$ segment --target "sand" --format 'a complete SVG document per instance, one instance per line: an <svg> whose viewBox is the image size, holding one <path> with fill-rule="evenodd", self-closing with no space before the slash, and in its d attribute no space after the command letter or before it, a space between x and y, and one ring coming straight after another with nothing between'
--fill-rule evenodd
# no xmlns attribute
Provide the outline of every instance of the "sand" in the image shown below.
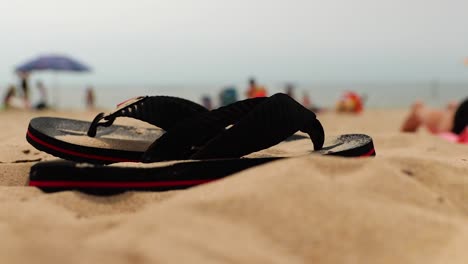
<svg viewBox="0 0 468 264"><path fill-rule="evenodd" d="M56 159L51 156L36 150L25 141L25 134L28 122L33 116L50 115L91 120L95 113L44 113L0 112L3 128L0 132L0 252L0 263L345 263L468 263L468 223L468 146L447 142L424 131L413 134L404 134L397 132L405 114L403 110L370 110L360 116L339 115L326 113L319 116L328 134L353 133L367 133L373 137L378 157L374 158L351 159L317 156L306 156L281 160L247 170L215 182L182 191L143 193L132 192L109 197L100 197L74 192L64 192L45 194L33 187L26 187L29 168L38 161ZM281 144L254 155L263 156L289 154L311 143L306 140Z"/></svg>

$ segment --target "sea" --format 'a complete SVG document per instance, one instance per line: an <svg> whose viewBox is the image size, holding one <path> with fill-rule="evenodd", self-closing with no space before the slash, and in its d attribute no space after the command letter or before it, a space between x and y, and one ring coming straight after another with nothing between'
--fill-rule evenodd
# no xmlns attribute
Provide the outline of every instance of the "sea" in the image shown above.
<svg viewBox="0 0 468 264"><path fill-rule="evenodd" d="M450 82L429 81L425 82L387 82L335 83L331 82L294 84L294 98L301 103L306 93L315 106L327 108L334 107L337 101L345 91L354 91L366 97L365 107L370 108L404 108L410 106L415 100L420 100L433 107L442 107L452 101L460 101L468 96L468 82ZM82 85L74 83L70 84L60 82L52 84L45 83L48 93L48 101L50 105L63 110L85 110L85 90L91 86L95 92L96 104L99 108L112 109L119 103L134 97L144 95L165 95L181 97L200 103L203 97L210 97L214 108L220 104L219 97L221 91L226 88L236 88L239 99L244 99L247 88L246 83L232 84L149 84L140 85L120 84L108 84ZM285 91L286 83L262 83L269 95ZM33 82L31 89L33 105L39 98Z"/></svg>

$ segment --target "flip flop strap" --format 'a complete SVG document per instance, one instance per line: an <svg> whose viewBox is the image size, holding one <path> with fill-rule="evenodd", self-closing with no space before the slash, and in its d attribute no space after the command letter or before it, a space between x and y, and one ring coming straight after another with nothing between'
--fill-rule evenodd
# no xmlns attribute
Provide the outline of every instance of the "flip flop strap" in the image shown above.
<svg viewBox="0 0 468 264"><path fill-rule="evenodd" d="M285 94L276 94L270 97L249 99L232 104L206 113L202 113L179 123L153 143L143 155L143 162L150 162L166 160L183 159L235 158L275 145L287 138L299 130L309 134L314 145L314 149L320 149L324 142L324 133L323 128L313 112L305 108L293 99ZM234 125L228 129L223 129L229 125Z"/></svg>
<svg viewBox="0 0 468 264"><path fill-rule="evenodd" d="M188 100L180 98L167 96L146 96L132 99L118 105L118 108L114 111L108 114L101 113L96 116L92 122L88 130L88 136L93 137L96 135L98 127L107 127L112 125L116 118L121 117L128 117L143 121L161 128L167 131L180 121L195 115L199 113L208 112L208 110L202 106L198 104Z"/></svg>
<svg viewBox="0 0 468 264"><path fill-rule="evenodd" d="M284 94L276 94L261 104L256 107L232 127L226 130L210 140L199 150L190 157L192 159L237 158L275 145L281 142L298 131L306 132L311 139L315 150L321 149L324 143L324 131L320 122L316 119L316 115L311 111L307 109L290 97Z"/></svg>
<svg viewBox="0 0 468 264"><path fill-rule="evenodd" d="M178 160L187 159L207 142L214 137L224 131L227 126L234 124L244 116L254 109L258 105L269 98L254 98L241 101L207 112L198 114L194 116L176 124L173 128L167 131L149 147L143 156L144 162L151 162L165 160Z"/></svg>

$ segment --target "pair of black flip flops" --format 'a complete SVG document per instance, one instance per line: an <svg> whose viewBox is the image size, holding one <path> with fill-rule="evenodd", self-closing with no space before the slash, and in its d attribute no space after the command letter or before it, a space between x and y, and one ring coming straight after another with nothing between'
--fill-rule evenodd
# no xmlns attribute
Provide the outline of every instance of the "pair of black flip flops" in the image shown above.
<svg viewBox="0 0 468 264"><path fill-rule="evenodd" d="M218 179L247 168L275 160L281 157L255 158L247 158L243 156L275 145L285 140L292 140L308 137L294 134L299 131L309 134L315 154L349 157L376 156L372 140L369 136L361 134L351 134L325 139L325 133L315 114L284 94L276 94L270 97L248 99L210 111L195 103L184 99L164 96L140 97L123 103L111 114L100 114L91 122L49 117L41 117L32 119L29 125L26 137L29 143L38 149L67 160L40 162L31 168L29 185L38 187L45 191L77 190L98 194L116 193L131 190L159 191L185 188ZM130 117L152 124L154 128L112 125L117 117ZM105 166L116 162L140 162L153 164L143 166ZM154 162L176 160L174 165L164 166Z"/></svg>

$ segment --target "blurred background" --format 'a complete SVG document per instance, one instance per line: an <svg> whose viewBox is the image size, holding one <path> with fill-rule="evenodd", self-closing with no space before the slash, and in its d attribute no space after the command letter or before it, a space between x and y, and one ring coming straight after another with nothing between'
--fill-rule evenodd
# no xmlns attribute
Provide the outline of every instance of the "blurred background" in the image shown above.
<svg viewBox="0 0 468 264"><path fill-rule="evenodd" d="M307 95L313 103L325 107L332 107L344 91L351 90L366 96L366 106L373 108L408 107L416 98L435 106L441 106L452 100L462 100L468 93L468 0L351 0L347 1L329 0L258 0L254 1L178 0L167 1L151 0L130 1L90 0L70 1L48 0L34 1L26 0L0 1L0 35L0 90L4 95L12 85L20 92L21 81L17 68L42 55L66 55L90 68L85 72L32 71L28 77L31 104L41 101L41 92L36 87L39 81L46 88L47 99L53 106L64 109L84 109L88 89L93 88L96 106L104 108L113 108L117 103L139 95L172 95L186 98L202 103L203 97L212 99L213 106L219 105L219 94L227 86L236 90L240 99L245 98L249 79L253 78L264 87L269 95L278 92L284 92L287 86L292 86L298 101Z"/></svg>

